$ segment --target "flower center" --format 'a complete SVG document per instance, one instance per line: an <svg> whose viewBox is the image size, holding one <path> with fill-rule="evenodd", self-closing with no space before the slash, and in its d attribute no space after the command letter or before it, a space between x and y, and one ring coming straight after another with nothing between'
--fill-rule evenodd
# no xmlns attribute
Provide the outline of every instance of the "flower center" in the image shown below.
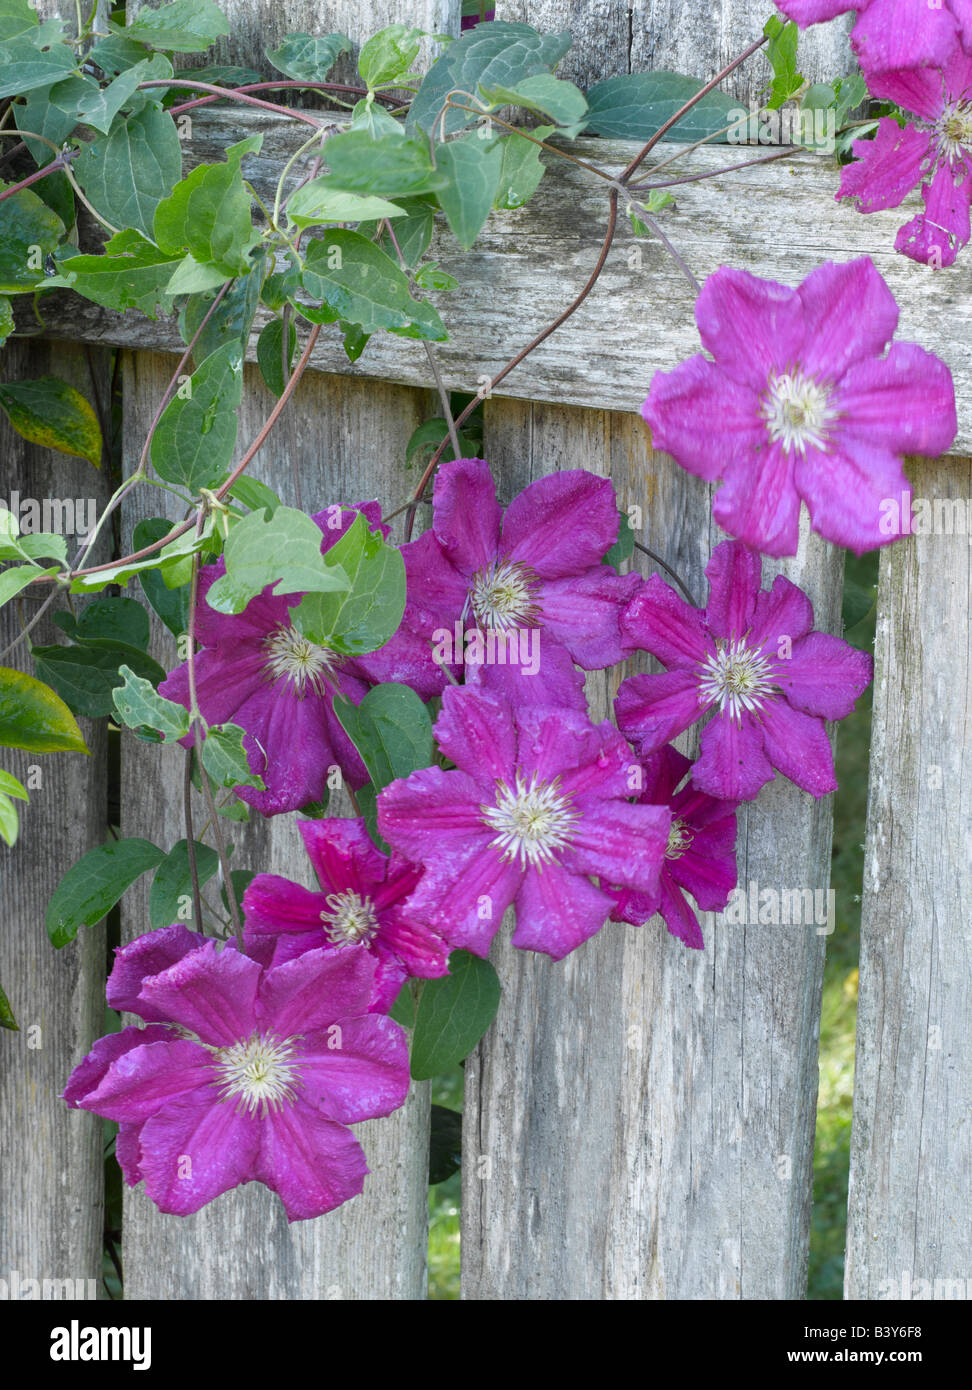
<svg viewBox="0 0 972 1390"><path fill-rule="evenodd" d="M217 1071L221 1079L219 1083L220 1101L237 1097L237 1111L259 1112L264 1117L269 1110L278 1109L294 1101L301 1083L299 1062L295 1060L295 1038L281 1039L255 1032L250 1038L227 1047L214 1049Z"/></svg>
<svg viewBox="0 0 972 1390"><path fill-rule="evenodd" d="M777 690L770 665L758 649L749 649L742 639L733 639L728 643L720 643L716 653L708 658L700 668L699 695L706 704L717 702L721 714L728 710L731 718L740 721L743 711L754 712L759 710L765 700L774 698Z"/></svg>
<svg viewBox="0 0 972 1390"><path fill-rule="evenodd" d="M672 823L670 828L668 842L665 852L665 859L679 859L694 841L694 834L682 819L675 819Z"/></svg>
<svg viewBox="0 0 972 1390"><path fill-rule="evenodd" d="M507 630L538 625L540 609L536 601L536 593L539 587L538 577L529 567L519 562L495 560L473 576L468 598L478 623L484 629Z"/></svg>
<svg viewBox="0 0 972 1390"><path fill-rule="evenodd" d="M798 452L805 454L807 445L822 449L826 446L828 430L836 414L830 403L828 390L798 370L770 378L768 394L763 398L762 411L772 441L781 442L786 453Z"/></svg>
<svg viewBox="0 0 972 1390"><path fill-rule="evenodd" d="M947 106L937 126L938 136L938 150L941 158L953 162L963 158L966 150L972 150L972 100L959 100Z"/></svg>
<svg viewBox="0 0 972 1390"><path fill-rule="evenodd" d="M303 699L309 686L319 695L324 693L325 677L335 664L335 655L330 649L313 643L293 627L280 626L265 639L264 646L267 653L265 668L273 681L283 678L290 681L299 699Z"/></svg>
<svg viewBox="0 0 972 1390"><path fill-rule="evenodd" d="M320 912L320 919L324 926L324 933L328 941L336 947L361 944L368 946L378 931L378 919L371 899L350 891L331 894L325 899L328 910Z"/></svg>
<svg viewBox="0 0 972 1390"><path fill-rule="evenodd" d="M489 845L501 850L503 859L519 859L521 866L539 867L554 860L557 851L567 845L579 815L572 809L570 797L559 791L559 777L551 782L539 781L535 772L528 786L518 770L513 788L498 780L495 806L481 806L483 820L498 833Z"/></svg>

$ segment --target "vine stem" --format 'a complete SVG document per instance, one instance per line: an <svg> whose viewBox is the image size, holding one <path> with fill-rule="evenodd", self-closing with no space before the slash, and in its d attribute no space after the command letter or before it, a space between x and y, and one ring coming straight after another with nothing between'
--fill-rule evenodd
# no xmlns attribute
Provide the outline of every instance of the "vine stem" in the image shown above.
<svg viewBox="0 0 972 1390"><path fill-rule="evenodd" d="M750 167L767 163L802 152L802 147L786 146L768 155L719 167L713 170L656 183L646 182L636 185L628 185L632 192L642 192L673 187L696 182L726 174Z"/></svg>
<svg viewBox="0 0 972 1390"><path fill-rule="evenodd" d="M269 81L241 85L230 89L220 89L220 95L206 95L169 108L169 114L173 116L198 107L211 104L223 97L232 97L233 93L247 94L260 90L283 89L298 89L347 92L363 97L367 94L367 89L346 84L322 82L318 83L295 80L282 80L277 82ZM401 105L407 105L409 99L398 97L386 92L376 91L374 96L383 98ZM291 113L291 109L281 107L278 109Z"/></svg>
<svg viewBox="0 0 972 1390"><path fill-rule="evenodd" d="M192 886L194 922L198 931L203 931L203 924L201 894L196 856L191 803L192 782L191 777L193 750L188 747L185 752L183 791L187 854Z"/></svg>
<svg viewBox="0 0 972 1390"><path fill-rule="evenodd" d="M647 546L635 540L633 541L634 547L649 557L672 577L682 590L692 607L699 607L695 598L676 570Z"/></svg>
<svg viewBox="0 0 972 1390"><path fill-rule="evenodd" d="M443 110L451 108L462 110L479 115L519 136L607 181L612 180L612 175L596 166L546 141L537 138L524 129L516 126L490 113L456 102L452 102L451 97L446 100Z"/></svg>
<svg viewBox="0 0 972 1390"><path fill-rule="evenodd" d="M75 150L64 150L59 152L56 158L42 168L0 192L0 202L25 189L56 172L66 170L70 160L76 157L79 151Z"/></svg>
<svg viewBox="0 0 972 1390"><path fill-rule="evenodd" d="M298 120L318 128L325 123L296 107L290 108L272 102L268 102L235 89L222 88L212 84L174 77L170 79L154 79L139 84L138 90L179 87L211 93L218 98L234 100Z"/></svg>

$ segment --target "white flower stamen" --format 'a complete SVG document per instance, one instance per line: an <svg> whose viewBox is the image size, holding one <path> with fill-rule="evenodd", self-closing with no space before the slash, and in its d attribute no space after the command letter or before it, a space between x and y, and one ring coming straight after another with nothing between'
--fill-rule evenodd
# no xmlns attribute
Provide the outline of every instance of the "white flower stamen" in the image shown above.
<svg viewBox="0 0 972 1390"><path fill-rule="evenodd" d="M942 116L936 126L939 159L953 163L964 159L967 151L972 151L972 100L958 100L946 106Z"/></svg>
<svg viewBox="0 0 972 1390"><path fill-rule="evenodd" d="M474 575L467 600L481 628L505 631L538 625L540 609L535 596L540 583L534 572L521 562L495 560Z"/></svg>
<svg viewBox="0 0 972 1390"><path fill-rule="evenodd" d="M826 448L830 426L836 418L837 411L831 406L828 389L796 370L771 377L768 384L768 394L763 398L761 409L771 441L781 443L785 452L805 454L808 445L821 449Z"/></svg>
<svg viewBox="0 0 972 1390"><path fill-rule="evenodd" d="M754 713L759 711L766 700L774 698L778 689L771 666L758 649L749 648L742 639L733 639L727 643L719 643L717 651L702 664L699 671L699 695L704 704L717 703L721 714L727 711L733 720L740 723L743 712Z"/></svg>
<svg viewBox="0 0 972 1390"><path fill-rule="evenodd" d="M674 860L680 858L691 845L694 839L694 833L681 818L676 818L672 823L670 828L667 846L665 852L665 858Z"/></svg>
<svg viewBox="0 0 972 1390"><path fill-rule="evenodd" d="M291 683L299 699L303 699L309 687L318 695L325 693L325 676L334 667L336 660L335 654L325 647L312 642L294 628L281 626L265 639L264 647L268 654L265 667L271 680L286 679Z"/></svg>
<svg viewBox="0 0 972 1390"><path fill-rule="evenodd" d="M371 898L359 896L355 891L331 894L325 899L328 910L319 913L327 940L336 947L361 944L368 946L377 933L379 926L375 910Z"/></svg>
<svg viewBox="0 0 972 1390"><path fill-rule="evenodd" d="M579 815L572 807L570 797L559 791L559 777L550 782L541 781L535 772L528 785L518 770L512 789L503 781L497 781L496 805L480 807L485 822L498 832L489 845L500 850L505 860L519 859L521 867L537 868L554 861L557 852L568 844Z"/></svg>
<svg viewBox="0 0 972 1390"><path fill-rule="evenodd" d="M301 1085L300 1065L296 1058L295 1038L282 1039L254 1032L249 1038L226 1047L213 1049L221 1101L237 1097L237 1114L244 1110L251 1114L258 1112L264 1117L268 1110L278 1109L293 1102Z"/></svg>

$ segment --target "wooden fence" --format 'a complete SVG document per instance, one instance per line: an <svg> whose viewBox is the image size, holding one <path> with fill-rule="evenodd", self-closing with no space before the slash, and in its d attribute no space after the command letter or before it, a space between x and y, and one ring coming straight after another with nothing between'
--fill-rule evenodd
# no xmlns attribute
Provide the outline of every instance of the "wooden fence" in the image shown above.
<svg viewBox="0 0 972 1390"><path fill-rule="evenodd" d="M463 1296L472 1299L803 1298L806 1287L824 937L812 928L711 927L704 954L685 951L659 928L609 927L563 963L497 945L503 996L497 1020L466 1067L462 1213ZM961 768L970 731L969 538L929 535L901 541L881 555L845 1296L876 1299L892 1280L972 1275L963 1213L970 1187L968 888L972 838L972 782ZM105 940L97 929L55 953L43 931L44 906L65 865L107 836L104 730L85 727L92 758L49 758L4 868L0 971L22 1029L3 1038L0 1071L0 1276L99 1277L102 1234L101 1121L56 1099L72 1068L100 1032ZM613 477L621 502L644 507L646 538L704 594L703 568L716 541L709 488L651 450L637 412L653 373L698 349L689 290L656 242L636 242L622 228L594 294L485 404L485 449L507 497L542 473L582 466ZM288 1226L278 1199L256 1184L226 1195L189 1220L159 1214L140 1190L125 1193L123 1251L128 1298L424 1298L429 1094L423 1082L397 1115L359 1128L372 1172L363 1195L325 1218ZM969 258L937 275L892 252L899 212L863 216L834 202L834 166L805 157L686 186L670 225L700 280L726 262L796 285L820 261L871 254L902 305L901 334L947 356L961 402L956 455L911 469L916 497L972 498L972 301ZM438 408L421 345L377 337L353 367L325 332L288 413L257 458L257 470L292 504L295 460L306 506L378 496L392 508L406 498L403 443ZM604 193L579 170L553 166L527 210L493 216L463 267L466 286L442 305L451 337L438 354L448 386L473 391L564 306L592 268L603 231ZM653 66L707 77L757 36L773 6L764 0L498 0L497 16L576 35L561 74L582 82ZM123 347L124 465L130 471L181 344L171 324L111 314L68 295L45 303L46 339L7 345L9 377L55 373L108 396L108 347ZM345 31L357 40L392 20L458 34L456 0L222 0L233 27L214 60L265 68L263 53L287 32ZM739 881L796 889L829 885L833 807L779 781L739 813ZM181 837L182 757L124 739L122 746L120 831L168 845ZM265 112L194 111L186 168L255 130L266 138L247 174L261 193L294 139L285 121ZM0 494L104 496L88 465L29 446L0 425ZM810 592L821 628L839 632L843 553L805 533L797 557L774 566ZM238 839L234 862L303 879L306 870L292 818L256 821ZM805 34L803 72L813 80L848 70L847 23ZM248 367L239 439L253 438L273 402L254 366ZM580 140L605 166L623 168L637 145ZM765 84L759 57L729 81L744 104ZM145 894L132 890L122 906L126 936L147 929ZM605 715L621 674L591 676L591 694ZM153 653L168 669L178 661L173 637L156 624ZM726 147L688 155L684 173L727 163ZM144 505L138 497L121 518L126 541ZM459 250L443 231L438 246L445 269Z"/></svg>

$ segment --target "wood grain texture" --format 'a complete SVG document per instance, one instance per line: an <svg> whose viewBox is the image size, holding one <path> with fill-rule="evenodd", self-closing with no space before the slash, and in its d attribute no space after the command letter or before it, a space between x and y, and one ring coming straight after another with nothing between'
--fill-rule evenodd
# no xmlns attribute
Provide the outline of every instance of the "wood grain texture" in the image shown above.
<svg viewBox="0 0 972 1390"><path fill-rule="evenodd" d="M2 748L0 762L29 788L30 804L16 803L21 817L20 837L13 849L0 845L0 978L21 1029L0 1034L0 1279L9 1282L14 1270L25 1280L91 1280L100 1285L103 1217L102 1121L87 1112L68 1109L60 1097L71 1073L103 1030L104 929L83 929L74 943L55 951L45 931L45 911L52 892L70 865L107 836L104 722L79 721L91 755L61 753L42 755ZM15 508L14 491L23 501L79 500L84 518L90 504L102 505L107 495L103 478L88 462L25 443L0 412L0 499ZM5 382L55 375L73 384L90 400L93 386L84 349L67 345L10 343L3 349L2 374ZM7 604L0 614L0 650L13 641L40 602L35 596ZM34 664L23 641L1 663L33 674ZM33 641L48 644L64 638L45 617L31 635ZM97 389L107 401L106 354L92 353ZM80 541L64 527L70 554L77 550ZM61 1291L33 1293L32 1297L75 1297ZM88 1297L89 1285L74 1286L78 1296ZM107 558L99 543L98 559Z"/></svg>
<svg viewBox="0 0 972 1390"><path fill-rule="evenodd" d="M953 370L960 426L951 454L972 453L972 256L963 255L952 269L936 272L893 252L895 232L920 206L916 197L897 209L864 216L834 199L839 173L828 158L804 155L686 185L678 190L678 208L662 214L664 229L701 281L725 263L793 286L828 259L841 262L870 254L901 306L898 337L939 353ZM531 203L516 213L493 214L470 253L462 253L446 229L439 232L432 253L462 284L454 293L433 295L451 338L436 348L449 389L476 390L568 305L589 276L602 244L607 203L600 179L551 156L548 173ZM691 288L657 241L637 239L624 215L597 287L566 325L543 343L501 385L502 396L627 411L638 409L656 369L669 370L700 349ZM298 143L292 123L260 112L198 115L185 165L220 158L222 150L248 132L264 132L263 150L242 166L261 196L273 189L282 162ZM179 342L174 323L111 313L66 291L44 296L41 308L47 334L87 341L174 351ZM387 334L375 334L358 363L348 364L337 329L324 329L311 362L319 370L427 386L429 366L422 346ZM631 141L587 140L574 141L568 148L617 175L640 146ZM672 173L695 174L753 157L759 149L703 148L686 157ZM21 331L37 332L37 324L24 316ZM665 158L677 148L665 142L659 152Z"/></svg>
<svg viewBox="0 0 972 1390"><path fill-rule="evenodd" d="M759 37L773 7L764 0L497 0L496 18L527 22L541 31L568 30L575 41L556 72L584 88L604 78L635 71L668 70L708 80ZM832 79L850 70L853 61L848 40L851 16L846 15L829 24L815 26L800 35L800 70L810 82ZM724 89L746 101L757 99L772 75L763 56L756 56L730 77Z"/></svg>
<svg viewBox="0 0 972 1390"><path fill-rule="evenodd" d="M969 901L972 854L972 790L965 753L972 737L972 649L968 630L972 585L972 461L918 464L910 470L915 497L943 503L938 534L917 534L882 552L875 651L876 665L864 885L845 1298L965 1298L972 1295L968 1203L972 1182L972 970Z"/></svg>
<svg viewBox="0 0 972 1390"><path fill-rule="evenodd" d="M425 1297L429 1098L427 1083L415 1083L409 1103L392 1116L354 1127L371 1169L363 1194L324 1218L289 1225L278 1197L256 1183L226 1194L194 1216L185 1219L159 1213L140 1189L126 1193L124 1220L125 1297L179 1299L416 1299ZM274 431L251 471L273 485L287 504L295 505L293 474L299 473L303 504L310 511L372 498L397 499L405 494L404 443L430 410L422 393L390 385L350 381L311 372L302 382L279 431ZM125 737L122 761L123 834L147 836L167 849L185 835L182 806L183 755L180 749L162 750ZM280 875L315 886L293 815L263 819L255 811L249 827L223 822L224 833L234 845L233 866ZM174 371L175 359L141 352L127 359L125 379L125 458L136 459L157 402ZM254 436L274 403L256 368L249 367L244 388L239 451ZM146 884L127 896L122 926L128 938L147 931ZM140 517L160 513L161 494L142 489L125 512L123 540ZM169 631L154 623L154 653L167 670L178 664L175 640ZM194 824L197 835L207 819L201 797L194 796ZM212 885L206 895L214 902L218 892ZM350 813L338 803L335 814Z"/></svg>
<svg viewBox="0 0 972 1390"><path fill-rule="evenodd" d="M726 925L705 914L705 953L688 952L656 918L643 929L610 925L561 964L510 947L508 923L495 953L504 991L497 1021L465 1068L463 1297L477 1299L799 1298L805 1295L824 938L814 924L801 926ZM643 506L643 540L679 569L700 601L706 595L703 567L720 536L710 519L711 490L650 450L643 427L629 416L490 401L485 448L509 495L541 473L580 466L612 476L622 505ZM828 888L833 809L779 779L739 815L739 883L778 890ZM820 627L834 631L840 605L842 554L804 531L797 557L764 570L764 585L780 569L810 593ZM622 672L589 681L595 718L606 715Z"/></svg>

